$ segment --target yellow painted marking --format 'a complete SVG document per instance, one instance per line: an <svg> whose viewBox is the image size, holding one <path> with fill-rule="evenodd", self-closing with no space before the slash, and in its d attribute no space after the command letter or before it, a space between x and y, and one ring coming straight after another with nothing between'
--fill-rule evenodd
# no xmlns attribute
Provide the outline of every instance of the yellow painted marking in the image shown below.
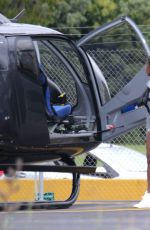
<svg viewBox="0 0 150 230"><path fill-rule="evenodd" d="M122 201L124 202L120 201L97 201L91 202L93 201L88 202L90 201L85 202L84 200L84 202L80 201L82 202L78 201L74 204L72 205L86 205L84 204L89 205L89 204L96 205L105 205L103 204L111 205L126 204L130 204L130 201Z"/></svg>
<svg viewBox="0 0 150 230"><path fill-rule="evenodd" d="M85 210L87 209L83 210L85 209L75 210L68 210L70 209L64 210L37 210L31 211L33 210L27 211L29 210L25 211L15 211L15 213L21 214L29 212L32 214L41 212L44 213L50 212L57 213L83 213L98 212L117 212L132 211L150 211L150 208L144 208L146 209L142 208L141 209L135 208L120 208L116 209L91 209ZM9 213L7 212L2 212L1 214L5 213Z"/></svg>
<svg viewBox="0 0 150 230"><path fill-rule="evenodd" d="M56 213L63 213L61 212L70 213L81 213L82 211L82 213L86 212L84 213L91 212L113 212L128 211L150 211L150 208L144 208L146 209L142 208L140 209L134 208L120 208L116 209L93 209L85 210L87 209L83 210L85 209L79 210L49 210Z"/></svg>

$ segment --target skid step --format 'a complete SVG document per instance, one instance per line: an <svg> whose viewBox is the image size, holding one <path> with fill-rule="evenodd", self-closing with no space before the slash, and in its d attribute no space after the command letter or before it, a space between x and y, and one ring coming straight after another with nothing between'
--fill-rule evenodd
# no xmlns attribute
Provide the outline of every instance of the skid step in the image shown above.
<svg viewBox="0 0 150 230"><path fill-rule="evenodd" d="M21 171L25 171L44 172L55 172L72 173L78 173L82 174L95 173L96 169L96 167L88 166L62 166L40 165L29 165L23 164L21 168ZM12 167L17 170L16 165L14 164L1 164L0 166L1 170L5 170L9 167Z"/></svg>

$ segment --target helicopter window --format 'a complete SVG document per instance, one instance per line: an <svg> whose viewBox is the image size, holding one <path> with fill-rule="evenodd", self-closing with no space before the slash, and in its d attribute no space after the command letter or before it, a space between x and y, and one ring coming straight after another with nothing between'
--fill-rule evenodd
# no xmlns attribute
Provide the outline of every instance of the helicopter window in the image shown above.
<svg viewBox="0 0 150 230"><path fill-rule="evenodd" d="M77 52L74 48L73 45L66 40L58 39L54 38L56 39L51 38L50 41L54 45L59 49L72 65L78 74L80 78L83 83L87 83L87 80L86 75L84 70L83 65Z"/></svg>
<svg viewBox="0 0 150 230"><path fill-rule="evenodd" d="M8 54L7 45L6 40L2 37L0 37L0 71L3 71L6 70L4 71L8 70L8 59L9 61Z"/></svg>
<svg viewBox="0 0 150 230"><path fill-rule="evenodd" d="M27 76L32 79L37 79L38 73L38 68L36 56L35 52L32 46L31 40L27 39L18 39L17 42L16 46L17 54L17 65L20 70L26 74L26 76Z"/></svg>
<svg viewBox="0 0 150 230"><path fill-rule="evenodd" d="M67 68L62 62L46 45L40 41L37 41L37 43L40 55L40 61L44 69L46 76L56 84L57 84L61 91L65 93L66 95L67 102L68 102L73 106L75 106L77 103L77 98L76 85L74 80L70 72Z"/></svg>

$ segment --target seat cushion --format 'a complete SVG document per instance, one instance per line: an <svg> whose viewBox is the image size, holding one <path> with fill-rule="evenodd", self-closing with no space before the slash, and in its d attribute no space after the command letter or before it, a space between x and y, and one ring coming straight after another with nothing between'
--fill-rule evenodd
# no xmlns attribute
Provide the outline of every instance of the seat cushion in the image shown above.
<svg viewBox="0 0 150 230"><path fill-rule="evenodd" d="M72 108L70 104L67 104L63 105L53 105L53 109L54 109L56 113L59 118L64 118L69 115L71 114L71 108Z"/></svg>
<svg viewBox="0 0 150 230"><path fill-rule="evenodd" d="M51 105L50 99L51 101L51 96L50 91L48 86L46 89L45 95L45 99L47 110L49 116L56 116L60 118L64 118L69 115L70 115L71 111L72 108L70 104L60 105Z"/></svg>

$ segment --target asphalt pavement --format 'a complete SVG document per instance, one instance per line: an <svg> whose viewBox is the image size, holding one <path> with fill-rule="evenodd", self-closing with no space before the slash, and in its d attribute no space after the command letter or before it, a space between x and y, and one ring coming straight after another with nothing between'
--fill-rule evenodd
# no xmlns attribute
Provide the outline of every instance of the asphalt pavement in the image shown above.
<svg viewBox="0 0 150 230"><path fill-rule="evenodd" d="M78 202L69 209L43 210L35 210L8 212L0 212L0 230L63 230L111 230L150 230L150 209L137 209L133 208L134 201L89 201L87 202Z"/></svg>

